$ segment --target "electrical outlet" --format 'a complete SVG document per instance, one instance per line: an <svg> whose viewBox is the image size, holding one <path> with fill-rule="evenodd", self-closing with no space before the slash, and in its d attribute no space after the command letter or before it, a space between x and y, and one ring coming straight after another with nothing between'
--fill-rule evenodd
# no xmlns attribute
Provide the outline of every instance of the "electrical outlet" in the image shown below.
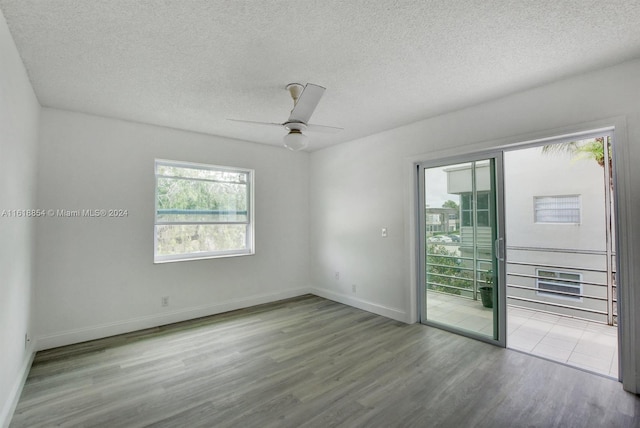
<svg viewBox="0 0 640 428"><path fill-rule="evenodd" d="M163 296L161 299L161 306L163 307L167 307L169 304L169 296Z"/></svg>
<svg viewBox="0 0 640 428"><path fill-rule="evenodd" d="M337 270L334 275L335 280L338 281L340 278L340 274Z"/></svg>
<svg viewBox="0 0 640 428"><path fill-rule="evenodd" d="M352 284L352 291L355 295L356 291L356 284Z"/></svg>

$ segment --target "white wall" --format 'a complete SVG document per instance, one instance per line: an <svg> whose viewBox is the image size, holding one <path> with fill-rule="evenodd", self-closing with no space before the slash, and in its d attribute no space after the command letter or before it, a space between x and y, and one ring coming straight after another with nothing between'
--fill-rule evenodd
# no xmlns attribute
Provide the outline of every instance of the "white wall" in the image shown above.
<svg viewBox="0 0 640 428"><path fill-rule="evenodd" d="M42 109L39 159L38 206L45 209L127 209L127 218L48 218L38 221L37 254L38 258L35 308L38 344L41 349L229 310L306 293L308 289L308 154L291 152L281 148L52 109ZM153 264L154 178L154 158L232 166L255 169L256 255L249 256L160 264ZM170 296L170 306L161 308L161 296Z"/></svg>
<svg viewBox="0 0 640 428"><path fill-rule="evenodd" d="M577 160L568 153L543 155L540 147L512 151L505 154L505 172L506 225L509 236L509 246L549 248L568 248L581 250L602 251L606 249L605 219L604 168L592 159ZM581 209L581 222L577 224L556 224L534 223L534 196L557 196L559 195L580 195Z"/></svg>
<svg viewBox="0 0 640 428"><path fill-rule="evenodd" d="M626 200L621 206L621 214L627 221L621 242L622 254L640 254L640 232L632 228L631 213L640 211L640 169L628 167L640 163L640 60L614 67L564 80L487 103L433 118L312 153L310 166L311 220L311 281L315 293L410 322L416 320L415 243L413 221L413 162L420 160L430 160L512 144L534 138L549 137L595 125L617 125L617 153L623 155L618 166L622 176L617 189L626 193ZM640 365L636 325L627 325L623 354L627 356L625 387L633 391L640 383L635 366ZM633 263L623 260L626 278L627 305L640 308L640 300L636 298ZM381 238L381 227L388 228L388 238ZM358 284L356 293L352 292L351 284ZM339 281L332 274L340 270Z"/></svg>
<svg viewBox="0 0 640 428"><path fill-rule="evenodd" d="M405 192L403 181L403 151L396 144L401 142L386 133L311 153L310 187L311 225L310 240L311 282L316 294L402 321L409 321L409 301L411 289L408 285L409 277L404 231L407 220L404 210ZM381 228L387 228L387 237L382 237ZM353 285L357 288L354 294Z"/></svg>
<svg viewBox="0 0 640 428"><path fill-rule="evenodd" d="M29 367L33 350L31 346L25 347L25 334L29 332L31 323L31 311L34 223L31 219L0 216L0 426L7 424L21 389L23 379ZM0 14L0 210L24 209L35 208L36 190L36 155L40 106L35 96L1 11Z"/></svg>

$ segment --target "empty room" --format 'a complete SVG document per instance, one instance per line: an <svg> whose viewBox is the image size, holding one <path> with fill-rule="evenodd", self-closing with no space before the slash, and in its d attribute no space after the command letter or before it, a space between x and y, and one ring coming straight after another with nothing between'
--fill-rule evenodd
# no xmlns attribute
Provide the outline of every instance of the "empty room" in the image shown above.
<svg viewBox="0 0 640 428"><path fill-rule="evenodd" d="M553 427L640 427L640 272L635 267L640 254L640 169L640 7L634 0L444 1L401 0L370 2L171 0L0 0L0 426L5 427Z"/></svg>

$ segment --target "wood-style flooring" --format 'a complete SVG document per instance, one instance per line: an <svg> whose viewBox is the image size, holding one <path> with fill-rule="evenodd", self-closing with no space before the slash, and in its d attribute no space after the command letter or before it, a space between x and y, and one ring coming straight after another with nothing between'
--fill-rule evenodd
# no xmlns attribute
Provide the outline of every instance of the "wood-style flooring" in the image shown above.
<svg viewBox="0 0 640 428"><path fill-rule="evenodd" d="M75 427L395 427L636 427L640 425L640 398L623 391L619 382L592 374L418 324L408 325L314 296L302 297L90 342L39 352L36 356L10 427Z"/></svg>

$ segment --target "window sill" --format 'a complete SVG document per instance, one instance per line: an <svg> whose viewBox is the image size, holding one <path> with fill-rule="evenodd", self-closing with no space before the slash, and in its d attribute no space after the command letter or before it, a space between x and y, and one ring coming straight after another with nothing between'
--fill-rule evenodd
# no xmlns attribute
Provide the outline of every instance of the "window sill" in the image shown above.
<svg viewBox="0 0 640 428"><path fill-rule="evenodd" d="M177 262L194 261L212 259L228 258L233 257L251 256L255 254L254 250L243 252L238 252L223 254L216 254L194 255L177 255L174 257L170 257L164 256L161 258L154 258L154 264L161 264Z"/></svg>

